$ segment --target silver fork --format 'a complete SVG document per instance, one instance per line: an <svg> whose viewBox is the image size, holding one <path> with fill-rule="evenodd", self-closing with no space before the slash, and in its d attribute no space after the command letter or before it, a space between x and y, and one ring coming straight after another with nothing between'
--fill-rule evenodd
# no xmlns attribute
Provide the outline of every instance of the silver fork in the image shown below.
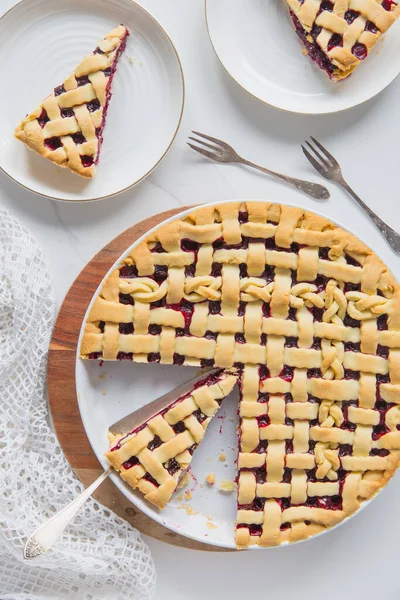
<svg viewBox="0 0 400 600"><path fill-rule="evenodd" d="M343 187L367 213L373 221L394 251L400 254L400 235L391 228L370 209L361 199L348 184L343 177L341 167L335 158L314 138L310 135L313 145L307 141L305 142L314 155L312 155L302 144L302 150L309 161L319 174L329 180L334 181Z"/></svg>
<svg viewBox="0 0 400 600"><path fill-rule="evenodd" d="M227 143L219 139L200 133L196 131L192 131L192 133L213 143L211 144L206 142L202 139L199 139L189 136L189 139L201 145L199 147L187 141L190 147L204 156L212 160L223 163L240 163L251 167L270 175L278 178L292 185L301 191L316 199L328 199L330 194L326 187L319 184L290 177L280 173L272 171L249 161L243 158Z"/></svg>

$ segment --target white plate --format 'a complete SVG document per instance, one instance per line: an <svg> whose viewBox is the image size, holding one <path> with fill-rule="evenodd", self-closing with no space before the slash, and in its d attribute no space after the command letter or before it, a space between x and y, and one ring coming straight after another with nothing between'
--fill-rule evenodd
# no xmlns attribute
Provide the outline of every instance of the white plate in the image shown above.
<svg viewBox="0 0 400 600"><path fill-rule="evenodd" d="M184 80L179 58L172 42L162 27L150 13L131 0L24 0L4 15L0 22L0 79L3 83L0 98L0 167L12 178L25 187L35 192L58 200L87 201L114 195L137 183L151 172L167 152L178 130L184 104ZM113 97L110 103L101 156L96 175L93 180L87 181L49 162L29 150L12 136L16 125L71 73L80 61L94 50L98 41L121 22L131 30L126 49L120 60L113 84Z"/></svg>
<svg viewBox="0 0 400 600"><path fill-rule="evenodd" d="M217 489L222 479L234 480L236 476L237 442L237 416L238 394L236 389L223 403L220 410L207 428L205 438L196 450L190 468L192 479L188 487L193 497L189 500L177 498L184 492L178 490L162 512L145 500L142 494L133 490L114 472L111 479L128 500L153 519L173 531L195 540L221 547L234 549L234 526L236 515L236 493L225 494ZM118 362L104 362L101 367L97 361L83 361L76 356L76 390L81 417L88 439L97 458L105 469L110 465L103 455L108 450L107 433L109 425L196 375L199 369L169 365L153 364L137 364L124 361ZM123 257L127 255L160 224L137 240L113 265L102 281L117 267ZM204 483L207 473L216 473L217 483L213 488ZM193 212L195 206L168 219L164 224ZM103 281L94 295L83 320L84 324L96 296L102 286ZM355 515L351 515L335 526L340 526ZM219 461L220 454L226 455L226 462ZM334 529L334 527L317 534L322 535ZM251 550L262 549L258 546L250 546ZM82 324L78 347L83 333ZM360 510L371 501L362 503ZM339 223L340 228L348 229Z"/></svg>
<svg viewBox="0 0 400 600"><path fill-rule="evenodd" d="M205 0L209 35L214 49L222 64L237 83L254 96L268 104L291 112L313 114L333 113L358 105L379 93L396 78L400 71L400 20L388 31L383 44L381 39L368 57L347 80L335 84L306 56L302 54L303 47L294 30L284 0Z"/></svg>

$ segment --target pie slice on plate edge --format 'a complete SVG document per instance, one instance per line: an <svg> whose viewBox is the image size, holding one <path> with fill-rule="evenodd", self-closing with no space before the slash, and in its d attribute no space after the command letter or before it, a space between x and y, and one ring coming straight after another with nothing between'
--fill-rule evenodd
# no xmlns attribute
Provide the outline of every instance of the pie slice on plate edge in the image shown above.
<svg viewBox="0 0 400 600"><path fill-rule="evenodd" d="M111 88L118 61L126 46L126 41L130 31L121 24L106 35L91 54L82 60L71 75L60 85L30 114L19 124L15 131L15 137L43 157L85 178L92 178L95 173L95 167L99 160L108 108L112 93Z"/></svg>
<svg viewBox="0 0 400 600"><path fill-rule="evenodd" d="M296 32L305 47L310 58L334 81L338 81L348 77L361 62L366 59L380 37L390 28L400 15L400 6L393 0L357 0L350 2L346 0L286 0L291 18Z"/></svg>
<svg viewBox="0 0 400 600"><path fill-rule="evenodd" d="M344 520L378 492L396 471L400 458L400 287L380 259L353 235L320 216L300 208L258 201L204 205L157 228L134 248L104 282L91 307L82 336L80 356L85 359L122 360L228 369L229 380L236 379L231 370L236 369L240 393L238 443L238 504L236 543L241 549L252 545L273 546L308 538ZM144 451L149 460L139 474L146 477L144 493L155 499L168 469L162 458L154 462L154 437L163 438L154 430ZM201 426L198 410L191 402L190 424L177 434L188 437L195 418ZM136 469L137 452L132 453L134 467L122 467L131 457L124 454L116 468ZM186 457L179 469L187 468Z"/></svg>

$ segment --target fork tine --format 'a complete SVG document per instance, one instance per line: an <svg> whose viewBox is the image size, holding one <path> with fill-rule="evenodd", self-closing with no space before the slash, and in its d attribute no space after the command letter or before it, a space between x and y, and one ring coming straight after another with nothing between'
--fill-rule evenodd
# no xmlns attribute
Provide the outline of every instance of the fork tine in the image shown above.
<svg viewBox="0 0 400 600"><path fill-rule="evenodd" d="M216 154L212 152L208 151L203 148L200 148L194 145L189 142L186 143L194 150L205 156L210 159L213 160L219 161L219 155Z"/></svg>
<svg viewBox="0 0 400 600"><path fill-rule="evenodd" d="M324 167L318 163L316 159L312 156L306 148L302 145L302 150L306 157L312 165L318 172L319 174L328 179L327 173Z"/></svg>
<svg viewBox="0 0 400 600"><path fill-rule="evenodd" d="M311 150L323 164L324 165L328 168L331 166L328 160L323 155L319 153L317 149L312 146L314 145L310 144L306 139L306 142L305 142L307 145Z"/></svg>
<svg viewBox="0 0 400 600"><path fill-rule="evenodd" d="M192 133L196 135L206 139L222 147L228 147L229 149L229 145L225 142L224 141L196 131L192 130Z"/></svg>
<svg viewBox="0 0 400 600"><path fill-rule="evenodd" d="M206 147L218 152L221 152L221 148L218 147L214 145L212 145L202 140L200 140L191 136L190 135L188 139L192 140L198 144L204 145Z"/></svg>
<svg viewBox="0 0 400 600"><path fill-rule="evenodd" d="M335 166L339 166L339 165L338 161L334 158L332 154L330 154L322 144L312 136L310 136L312 141L317 145L320 150L324 153L327 158L329 158L334 165Z"/></svg>

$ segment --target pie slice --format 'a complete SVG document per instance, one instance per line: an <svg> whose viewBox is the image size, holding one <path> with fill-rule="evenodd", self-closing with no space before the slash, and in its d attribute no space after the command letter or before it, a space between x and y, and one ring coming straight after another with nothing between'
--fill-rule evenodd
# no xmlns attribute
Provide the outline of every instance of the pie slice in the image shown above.
<svg viewBox="0 0 400 600"><path fill-rule="evenodd" d="M350 2L346 0L286 0L291 17L297 34L303 43L311 59L335 81L348 77L354 70L368 55L377 42L380 36L386 32L396 20L400 14L400 5L393 0L357 0Z"/></svg>
<svg viewBox="0 0 400 600"><path fill-rule="evenodd" d="M126 255L101 287L93 303L84 326L80 354L83 359L116 360L237 369L241 397L239 433L237 543L239 547L276 545L305 539L342 521L375 495L393 475L400 461L400 286L376 254L354 236L324 218L301 208L259 201L255 202L232 202L203 206L158 228ZM123 457L122 463L130 459L130 449ZM149 489L147 478L141 483Z"/></svg>
<svg viewBox="0 0 400 600"><path fill-rule="evenodd" d="M99 159L108 107L112 95L111 88L119 58L126 46L126 41L130 31L121 24L108 34L98 45L92 54L83 59L72 74L47 97L39 107L24 119L15 130L15 137L45 158L85 178L92 178L95 173L95 167Z"/></svg>
<svg viewBox="0 0 400 600"><path fill-rule="evenodd" d="M109 435L111 447L106 456L109 461L131 487L140 490L148 501L162 509L170 499L182 476L189 467L195 450L203 438L209 423L220 407L222 401L232 390L237 380L237 375L234 369L219 372L215 374L205 375L204 379L196 383L193 390L176 401L137 429L123 437Z"/></svg>

